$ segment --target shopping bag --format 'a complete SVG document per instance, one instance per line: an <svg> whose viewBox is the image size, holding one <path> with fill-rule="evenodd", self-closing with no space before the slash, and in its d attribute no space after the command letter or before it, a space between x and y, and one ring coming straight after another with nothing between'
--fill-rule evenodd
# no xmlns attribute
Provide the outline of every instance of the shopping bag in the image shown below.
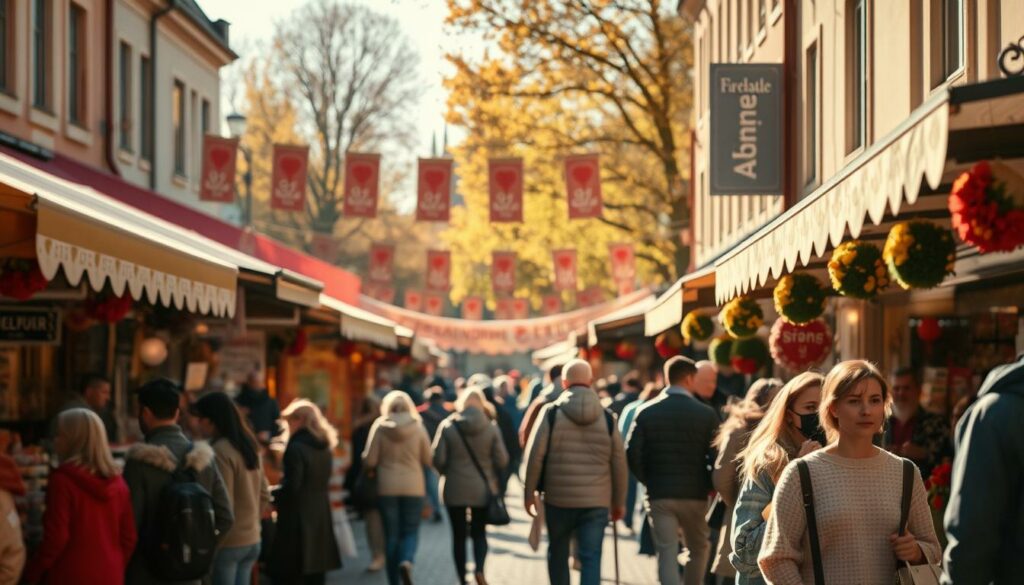
<svg viewBox="0 0 1024 585"><path fill-rule="evenodd" d="M332 516L333 530L341 558L356 558L358 554L354 535L344 508L334 508L332 511Z"/></svg>

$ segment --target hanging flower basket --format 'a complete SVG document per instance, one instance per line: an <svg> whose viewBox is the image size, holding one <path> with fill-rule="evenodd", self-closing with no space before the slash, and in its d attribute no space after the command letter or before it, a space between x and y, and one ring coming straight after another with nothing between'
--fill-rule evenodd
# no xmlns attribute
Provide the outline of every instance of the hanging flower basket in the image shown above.
<svg viewBox="0 0 1024 585"><path fill-rule="evenodd" d="M134 301L130 294L126 291L122 296L118 296L111 294L104 294L87 300L84 304L85 311L87 316L92 319L104 323L117 323L126 317L132 308Z"/></svg>
<svg viewBox="0 0 1024 585"><path fill-rule="evenodd" d="M732 345L734 341L731 337L725 335L714 338L709 344L708 353L709 358L716 364L722 366L727 366L731 365L730 356Z"/></svg>
<svg viewBox="0 0 1024 585"><path fill-rule="evenodd" d="M883 257L891 273L899 285L905 289L916 288L932 288L938 285L948 274L952 274L955 260L955 243L949 230L927 221L914 220L898 223L890 230L883 252Z"/></svg>
<svg viewBox="0 0 1024 585"><path fill-rule="evenodd" d="M1024 245L1024 179L1005 165L996 162L990 163L984 161L976 164L968 171L961 174L954 183L948 201L953 228L964 242L976 247L982 253L1003 251L1008 252Z"/></svg>
<svg viewBox="0 0 1024 585"><path fill-rule="evenodd" d="M853 240L842 244L835 249L828 264L828 270L833 289L843 296L860 299L870 299L875 297L880 290L889 285L889 275L881 251L877 246L857 240Z"/></svg>
<svg viewBox="0 0 1024 585"><path fill-rule="evenodd" d="M700 311L690 311L684 318L681 327L681 332L684 339L687 344L706 341L712 337L715 329L714 322L711 316L704 312Z"/></svg>
<svg viewBox="0 0 1024 585"><path fill-rule="evenodd" d="M719 318L726 332L734 338L739 339L753 336L764 323L763 311L755 299L747 296L741 296L734 299L725 305L720 313Z"/></svg>
<svg viewBox="0 0 1024 585"><path fill-rule="evenodd" d="M730 351L730 363L735 370L743 374L753 374L760 370L768 363L770 356L769 348L763 339L757 335L735 340L732 344Z"/></svg>
<svg viewBox="0 0 1024 585"><path fill-rule="evenodd" d="M655 349L659 356L664 360L679 354L684 345L682 338L679 332L672 330L668 330L657 336L654 343Z"/></svg>
<svg viewBox="0 0 1024 585"><path fill-rule="evenodd" d="M785 321L795 324L802 324L810 322L820 316L824 311L827 294L826 289L818 279L808 273L794 273L783 276L778 282L774 290L774 302L776 310Z"/></svg>
<svg viewBox="0 0 1024 585"><path fill-rule="evenodd" d="M826 323L820 319L813 320L803 325L797 325L780 319L773 324L769 338L770 351L773 360L788 370L795 373L803 372L812 367L821 363L830 353L833 343L833 337L831 331Z"/></svg>
<svg viewBox="0 0 1024 585"><path fill-rule="evenodd" d="M616 346L614 352L616 357L621 360L628 361L635 358L637 351L636 345L628 341L621 341Z"/></svg>
<svg viewBox="0 0 1024 585"><path fill-rule="evenodd" d="M35 259L22 259L13 258L0 261L0 295L18 300L27 300L47 287L48 282L41 272L38 264Z"/></svg>
<svg viewBox="0 0 1024 585"><path fill-rule="evenodd" d="M302 355L305 351L308 345L308 336L304 329L298 329L295 335L287 349L287 353L289 356L296 357Z"/></svg>

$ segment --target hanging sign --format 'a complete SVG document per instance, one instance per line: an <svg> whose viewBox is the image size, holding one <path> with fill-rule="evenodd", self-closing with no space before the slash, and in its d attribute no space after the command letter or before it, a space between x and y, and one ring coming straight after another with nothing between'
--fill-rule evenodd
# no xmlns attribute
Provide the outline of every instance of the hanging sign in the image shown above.
<svg viewBox="0 0 1024 585"><path fill-rule="evenodd" d="M477 296L472 296L464 298L462 305L462 319L478 321L482 319L483 315L483 302L481 298Z"/></svg>
<svg viewBox="0 0 1024 585"><path fill-rule="evenodd" d="M394 302L395 294L395 289L390 283L380 282L370 282L365 285L365 294L373 299L390 304Z"/></svg>
<svg viewBox="0 0 1024 585"><path fill-rule="evenodd" d="M271 208L275 210L300 212L305 210L306 196L306 182L308 158L308 146L290 145L280 145L273 145Z"/></svg>
<svg viewBox="0 0 1024 585"><path fill-rule="evenodd" d="M229 203L235 201L235 181L238 141L211 135L204 136L202 165L200 184L199 200L212 202Z"/></svg>
<svg viewBox="0 0 1024 585"><path fill-rule="evenodd" d="M440 293L427 293L424 298L424 311L428 314L434 316L439 316L443 313L444 305L444 299Z"/></svg>
<svg viewBox="0 0 1024 585"><path fill-rule="evenodd" d="M525 319L529 318L530 307L528 299L522 298L514 298L512 304L512 313L514 319Z"/></svg>
<svg viewBox="0 0 1024 585"><path fill-rule="evenodd" d="M554 315L560 313L562 308L562 304L561 297L557 293L543 296L542 305L542 314L546 316Z"/></svg>
<svg viewBox="0 0 1024 585"><path fill-rule="evenodd" d="M602 216L603 206L600 177L599 155L595 154L568 156L565 161L565 178L567 189L567 196L569 219L595 218Z"/></svg>
<svg viewBox="0 0 1024 585"><path fill-rule="evenodd" d="M413 289L407 289L404 294L404 301L403 305L406 310L419 312L423 310L423 296L420 291Z"/></svg>
<svg viewBox="0 0 1024 585"><path fill-rule="evenodd" d="M448 291L450 287L450 271L451 267L450 258L450 251L434 250L428 250L427 257L426 289L432 291Z"/></svg>
<svg viewBox="0 0 1024 585"><path fill-rule="evenodd" d="M501 297L496 300L495 318L499 320L508 320L513 319L514 311L514 299L510 297Z"/></svg>
<svg viewBox="0 0 1024 585"><path fill-rule="evenodd" d="M510 159L493 159L489 161L490 222L523 222L523 162L519 157Z"/></svg>
<svg viewBox="0 0 1024 585"><path fill-rule="evenodd" d="M801 372L822 362L833 349L833 336L827 324L821 319L816 319L804 325L798 325L790 323L782 319L777 319L772 327L769 338L769 343L771 354L774 360L792 372Z"/></svg>
<svg viewBox="0 0 1024 585"><path fill-rule="evenodd" d="M618 284L623 281L633 281L635 278L635 259L634 250L632 244L627 243L609 244L609 250L611 265L611 272L612 280Z"/></svg>
<svg viewBox="0 0 1024 585"><path fill-rule="evenodd" d="M451 159L419 159L416 219L420 221L431 221L448 222L450 213L452 167L453 163Z"/></svg>
<svg viewBox="0 0 1024 585"><path fill-rule="evenodd" d="M632 280L621 280L616 283L617 290L618 292L618 296L623 296L632 293L635 289L635 282Z"/></svg>
<svg viewBox="0 0 1024 585"><path fill-rule="evenodd" d="M774 195L782 192L782 131L781 126L783 93L781 64L722 64L712 63L710 67L711 140L710 181L709 187L711 195Z"/></svg>
<svg viewBox="0 0 1024 585"><path fill-rule="evenodd" d="M52 345L59 344L61 340L61 313L59 309L12 306L0 306L0 345L8 344L25 345Z"/></svg>
<svg viewBox="0 0 1024 585"><path fill-rule="evenodd" d="M554 268L554 287L556 291L572 290L576 290L577 286L577 254L575 249L560 249L552 251Z"/></svg>
<svg viewBox="0 0 1024 585"><path fill-rule="evenodd" d="M516 252L496 251L492 253L492 289L496 295L507 294L511 294L515 291L516 285Z"/></svg>
<svg viewBox="0 0 1024 585"><path fill-rule="evenodd" d="M345 217L375 218L377 213L379 186L380 155L365 153L346 153L345 164L344 198L343 213Z"/></svg>
<svg viewBox="0 0 1024 585"><path fill-rule="evenodd" d="M577 304L581 307L590 307L604 302L605 298L605 291L601 286L593 285L579 292L577 296Z"/></svg>
<svg viewBox="0 0 1024 585"><path fill-rule="evenodd" d="M369 254L369 280L382 283L392 283L393 277L394 245L377 243L371 246Z"/></svg>

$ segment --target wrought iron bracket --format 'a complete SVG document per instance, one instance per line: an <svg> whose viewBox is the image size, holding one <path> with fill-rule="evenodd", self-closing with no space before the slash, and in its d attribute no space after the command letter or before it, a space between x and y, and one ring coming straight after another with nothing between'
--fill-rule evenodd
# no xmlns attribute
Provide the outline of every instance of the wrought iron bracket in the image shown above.
<svg viewBox="0 0 1024 585"><path fill-rule="evenodd" d="M1006 77L1024 76L1024 37L1021 37L1017 42L1008 44L999 54L997 59L998 67Z"/></svg>

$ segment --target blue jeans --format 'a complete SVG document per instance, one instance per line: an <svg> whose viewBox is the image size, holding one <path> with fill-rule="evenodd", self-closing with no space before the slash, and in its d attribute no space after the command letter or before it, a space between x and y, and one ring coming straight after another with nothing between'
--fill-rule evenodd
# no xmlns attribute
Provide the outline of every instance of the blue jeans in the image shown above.
<svg viewBox="0 0 1024 585"><path fill-rule="evenodd" d="M252 545L237 547L222 548L216 551L213 562L212 575L212 585L250 585L252 581L253 568L259 557L260 549L260 543Z"/></svg>
<svg viewBox="0 0 1024 585"><path fill-rule="evenodd" d="M425 483L426 487L427 497L433 510L433 514L435 518L440 518L441 511L442 507L439 495L439 478L436 472L432 469L428 467L424 467Z"/></svg>
<svg viewBox="0 0 1024 585"><path fill-rule="evenodd" d="M390 585L400 585L399 566L404 562L413 562L415 556L424 497L404 496L380 496L378 503L384 526L385 540L386 574Z"/></svg>
<svg viewBox="0 0 1024 585"><path fill-rule="evenodd" d="M609 521L609 508L561 508L546 503L545 508L547 530L549 534L548 559L548 572L551 585L570 585L570 570L568 565L570 542L575 532L577 540L578 556L581 563L581 572L580 585L600 585L602 547L605 529Z"/></svg>

